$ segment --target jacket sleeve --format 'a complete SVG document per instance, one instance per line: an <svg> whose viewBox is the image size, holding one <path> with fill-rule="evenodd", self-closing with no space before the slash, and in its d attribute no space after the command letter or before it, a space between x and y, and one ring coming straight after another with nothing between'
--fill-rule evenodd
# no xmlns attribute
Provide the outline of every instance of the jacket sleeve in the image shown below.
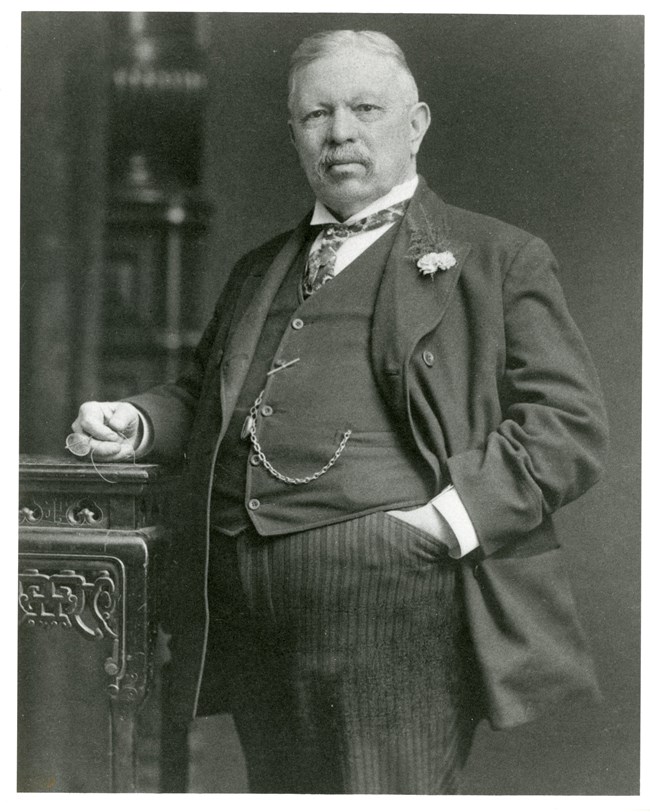
<svg viewBox="0 0 650 812"><path fill-rule="evenodd" d="M183 458L193 423L195 412L209 365L219 338L224 336L231 322L236 299L246 274L244 258L235 267L217 303L214 313L193 353L190 363L175 382L157 386L146 392L125 399L134 404L145 416L152 432L151 444L146 457L173 465L179 463Z"/></svg>
<svg viewBox="0 0 650 812"><path fill-rule="evenodd" d="M555 260L543 241L533 237L516 254L504 278L503 290L506 360L501 389L502 423L487 436L485 445L450 457L448 463L450 476L477 532L482 551L487 555L539 525L546 516L577 497L598 480L607 441L607 422L598 378L585 344L569 313L555 273Z"/></svg>
<svg viewBox="0 0 650 812"><path fill-rule="evenodd" d="M165 384L138 395L128 398L147 418L153 434L151 447L148 457L169 464L177 464L183 459L194 421L196 408L205 383L213 373L218 374L220 352L233 322L244 283L251 274L267 268L288 238L288 231L270 240L242 257L234 267L218 301L214 312L195 350L188 366L174 383Z"/></svg>

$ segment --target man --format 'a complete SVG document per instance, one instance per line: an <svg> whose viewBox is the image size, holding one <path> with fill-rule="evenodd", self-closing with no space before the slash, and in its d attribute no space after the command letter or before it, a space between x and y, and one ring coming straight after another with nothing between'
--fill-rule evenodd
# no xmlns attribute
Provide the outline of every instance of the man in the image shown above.
<svg viewBox="0 0 650 812"><path fill-rule="evenodd" d="M511 226L443 204L416 174L416 155L431 120L399 47L381 33L340 31L310 36L294 53L289 82L290 133L317 204L294 232L276 237L237 264L187 371L178 381L122 403L84 404L72 429L90 435L95 457L122 461L146 453L184 463L168 588L174 688L179 719L226 709L234 714L254 792L454 793L477 720L486 715L496 728L524 722L562 696L596 691L552 530L550 514L597 481L606 438L605 418L595 371L553 276L554 260L543 242Z"/></svg>

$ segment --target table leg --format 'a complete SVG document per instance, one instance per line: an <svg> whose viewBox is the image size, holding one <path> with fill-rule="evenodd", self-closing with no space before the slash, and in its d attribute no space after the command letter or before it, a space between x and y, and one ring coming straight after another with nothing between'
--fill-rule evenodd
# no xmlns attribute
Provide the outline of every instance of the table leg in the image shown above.
<svg viewBox="0 0 650 812"><path fill-rule="evenodd" d="M137 705L133 703L120 702L112 700L110 704L111 708L111 768L112 792L119 792L123 793L136 791L136 727Z"/></svg>

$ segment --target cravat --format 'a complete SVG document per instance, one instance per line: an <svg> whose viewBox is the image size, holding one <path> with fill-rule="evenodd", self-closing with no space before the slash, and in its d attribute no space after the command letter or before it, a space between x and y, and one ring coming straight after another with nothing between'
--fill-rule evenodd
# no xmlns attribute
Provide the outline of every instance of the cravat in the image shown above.
<svg viewBox="0 0 650 812"><path fill-rule="evenodd" d="M399 219L405 211L408 201L403 201L394 205L349 224L334 223L325 225L321 244L318 250L311 253L305 268L302 281L302 291L305 298L313 294L325 283L333 278L337 253L342 244L350 237L357 234L382 227Z"/></svg>

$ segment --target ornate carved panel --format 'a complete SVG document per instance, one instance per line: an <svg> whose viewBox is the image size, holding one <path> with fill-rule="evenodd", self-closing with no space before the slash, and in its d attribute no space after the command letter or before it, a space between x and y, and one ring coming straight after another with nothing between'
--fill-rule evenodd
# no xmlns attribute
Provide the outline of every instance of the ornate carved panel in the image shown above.
<svg viewBox="0 0 650 812"><path fill-rule="evenodd" d="M109 695L133 701L143 691L145 674L134 672L128 667L138 655L126 653L127 633L125 606L127 601L125 564L113 556L71 555L51 554L47 556L22 552L19 557L19 624L21 628L75 631L88 641L112 641L112 652L104 664L104 670L110 679L107 688Z"/></svg>
<svg viewBox="0 0 650 812"><path fill-rule="evenodd" d="M117 588L115 576L109 569L102 569L94 573L81 573L73 569L64 569L59 572L47 573L36 568L26 567L19 575L19 589L20 625L48 627L57 626L66 629L74 629L88 639L119 639L116 624Z"/></svg>
<svg viewBox="0 0 650 812"><path fill-rule="evenodd" d="M96 528L107 527L109 523L109 507L107 498L98 500L77 494L67 494L46 496L27 493L21 499L19 503L19 524L38 526L49 525L53 526L82 527L91 527Z"/></svg>

